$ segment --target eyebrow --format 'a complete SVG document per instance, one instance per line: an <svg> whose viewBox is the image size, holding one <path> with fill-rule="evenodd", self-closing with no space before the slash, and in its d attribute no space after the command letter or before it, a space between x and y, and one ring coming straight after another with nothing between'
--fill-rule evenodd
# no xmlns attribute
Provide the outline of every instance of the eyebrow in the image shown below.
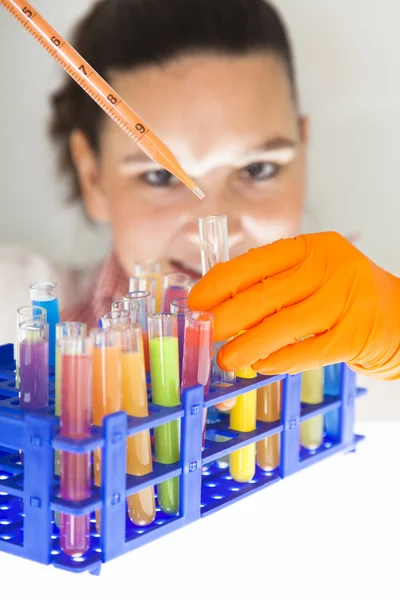
<svg viewBox="0 0 400 600"><path fill-rule="evenodd" d="M292 139L280 137L276 137L267 141L256 147L247 150L244 155L256 152L269 152L287 149L295 149L298 143ZM122 165L139 164L151 164L154 162L143 153L138 154L131 154L123 158L121 162Z"/></svg>
<svg viewBox="0 0 400 600"><path fill-rule="evenodd" d="M296 141L292 139L279 137L269 140L268 140L259 146L250 150L250 152L259 151L265 151L263 152L274 151L284 149L295 149L297 145Z"/></svg>

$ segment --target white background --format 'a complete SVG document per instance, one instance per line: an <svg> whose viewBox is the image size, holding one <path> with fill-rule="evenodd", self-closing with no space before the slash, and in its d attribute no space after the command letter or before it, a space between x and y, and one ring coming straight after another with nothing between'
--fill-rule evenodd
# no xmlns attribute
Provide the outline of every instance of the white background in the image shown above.
<svg viewBox="0 0 400 600"><path fill-rule="evenodd" d="M397 238L400 216L399 142L400 138L400 37L398 33L400 5L397 0L296 0L277 0L291 31L297 60L302 108L311 117L310 185L305 230L334 229L344 234L361 233L360 248L381 265L400 275L400 245ZM49 112L49 95L60 82L61 69L6 11L0 9L0 243L9 242L23 243L60 262L86 265L98 259L107 252L108 232L88 226L78 210L65 206L66 190L56 171L53 153L46 134ZM400 419L400 384L371 382L373 393L360 402L360 418ZM74 21L86 11L91 2L87 0L35 0L35 6L61 34L68 38Z"/></svg>

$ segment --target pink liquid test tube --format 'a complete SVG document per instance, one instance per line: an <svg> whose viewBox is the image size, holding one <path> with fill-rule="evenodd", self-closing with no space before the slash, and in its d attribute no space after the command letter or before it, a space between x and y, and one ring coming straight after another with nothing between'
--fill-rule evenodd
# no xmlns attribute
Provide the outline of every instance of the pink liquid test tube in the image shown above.
<svg viewBox="0 0 400 600"><path fill-rule="evenodd" d="M198 385L204 386L204 393L207 394L209 389L213 349L212 341L213 335L214 318L212 314L205 312L188 312L185 316L185 333L183 359L181 390ZM207 410L204 410L203 423L203 447L205 439Z"/></svg>
<svg viewBox="0 0 400 600"><path fill-rule="evenodd" d="M182 379L183 354L185 333L185 319L186 315L189 311L187 304L187 298L181 298L171 302L171 306L170 311L177 316L178 334L179 363L180 373Z"/></svg>
<svg viewBox="0 0 400 600"><path fill-rule="evenodd" d="M62 368L61 397L60 432L61 436L73 440L83 440L90 437L91 431L92 368L92 343L89 338L77 337L69 337L60 340L61 370ZM90 494L90 453L84 454L76 454L71 452L61 451L60 458L60 494L61 498L73 501L82 501L88 498ZM90 515L76 516L61 513L60 526L60 542L61 550L69 556L78 557L86 553L90 544Z"/></svg>
<svg viewBox="0 0 400 600"><path fill-rule="evenodd" d="M163 313L169 313L171 309L171 303L175 300L188 297L188 286L190 279L187 275L179 272L173 272L165 275L164 280L164 287L162 309Z"/></svg>

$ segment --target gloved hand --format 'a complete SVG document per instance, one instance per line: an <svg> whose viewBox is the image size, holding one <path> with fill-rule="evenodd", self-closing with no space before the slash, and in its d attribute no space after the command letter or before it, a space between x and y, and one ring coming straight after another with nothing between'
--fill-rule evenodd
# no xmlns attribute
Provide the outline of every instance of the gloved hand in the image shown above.
<svg viewBox="0 0 400 600"><path fill-rule="evenodd" d="M207 273L193 289L188 300L190 310L209 311L215 315L215 342L233 337L241 330L247 331L224 346L218 354L218 364L223 370L234 371L249 365L262 374L296 373L340 362L346 362L354 371L383 379L395 379L400 377L400 280L377 266L339 234L330 232L298 236L293 239L284 239L249 252L226 263L217 265Z"/></svg>

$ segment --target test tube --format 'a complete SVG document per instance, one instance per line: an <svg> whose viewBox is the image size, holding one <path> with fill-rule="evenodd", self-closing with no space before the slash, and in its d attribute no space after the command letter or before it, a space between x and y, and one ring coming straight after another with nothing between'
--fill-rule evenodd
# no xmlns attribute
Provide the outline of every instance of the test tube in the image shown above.
<svg viewBox="0 0 400 600"><path fill-rule="evenodd" d="M202 275L206 273L214 266L219 263L229 261L228 234L227 217L223 215L217 216L210 216L199 219L199 227L202 269ZM216 357L219 351L226 342L214 343L214 354L212 368L212 383L219 387L226 387L235 383L235 373L222 371L218 366L216 361ZM227 403L223 403L217 407L228 411L232 407L235 401L234 400Z"/></svg>
<svg viewBox="0 0 400 600"><path fill-rule="evenodd" d="M236 399L235 404L231 410L230 415L230 428L240 432L248 432L253 431L256 427L257 395L257 389L240 395ZM231 453L229 462L230 466L230 474L235 482L247 483L254 477L256 466L256 443L251 443L244 447ZM257 377L257 373L250 367L248 367L237 371L236 375L241 378L250 379Z"/></svg>
<svg viewBox="0 0 400 600"><path fill-rule="evenodd" d="M25 321L20 324L18 330L19 356L19 367L20 389L19 393L20 407L29 410L38 410L48 406L49 366L49 325L47 322L37 321Z"/></svg>
<svg viewBox="0 0 400 600"><path fill-rule="evenodd" d="M60 406L60 436L74 440L83 440L90 437L91 431L92 370L92 342L88 337L64 337L59 339L59 348L62 374ZM60 488L60 494L61 498L73 501L82 501L88 498L90 494L90 453L83 454L61 451ZM90 541L90 515L76 516L60 513L60 542L61 550L69 556L78 557L83 555L89 549Z"/></svg>
<svg viewBox="0 0 400 600"><path fill-rule="evenodd" d="M128 328L120 332L122 353L121 358L122 408L128 415L139 418L148 416L148 404L145 366L143 350L142 330L139 324L133 324ZM148 430L127 438L127 473L135 476L142 476L152 472L152 457L150 437L150 431ZM148 525L155 520L155 508L154 487L149 487L127 498L129 519L138 526Z"/></svg>
<svg viewBox="0 0 400 600"><path fill-rule="evenodd" d="M257 390L257 420L263 422L271 423L280 420L281 408L282 382L278 381L267 385ZM266 472L271 472L278 468L280 464L280 434L275 434L256 443L256 461L259 468Z"/></svg>
<svg viewBox="0 0 400 600"><path fill-rule="evenodd" d="M15 343L15 352L14 350L16 366L15 386L18 390L19 386L19 340L18 329L20 324L24 322L35 321L39 321L46 322L46 311L43 307L29 306L23 306L17 309L17 333Z"/></svg>
<svg viewBox="0 0 400 600"><path fill-rule="evenodd" d="M93 329L90 334L93 346L93 379L92 394L93 402L92 406L93 424L101 428L104 416L120 411L122 404L121 365L121 342L114 327L104 329ZM101 449L94 450L94 482L96 486L101 486ZM96 527L98 532L100 532L100 509L96 513ZM119 332L124 329L118 329Z"/></svg>
<svg viewBox="0 0 400 600"><path fill-rule="evenodd" d="M87 328L86 324L78 322L63 322L56 324L56 358L55 381L55 415L60 417L61 405L61 370L62 366L61 353L61 340L68 337L79 338L85 338L87 335ZM55 450L55 474L59 476L60 474L60 450ZM58 527L60 527L60 513L55 513L55 521Z"/></svg>
<svg viewBox="0 0 400 600"><path fill-rule="evenodd" d="M138 307L137 314L137 321L140 325L142 330L142 336L144 353L146 373L150 372L149 346L148 341L148 315L152 313L152 300L150 292L144 291L133 291L135 292L130 292L123 297L127 301L132 301L136 303Z"/></svg>
<svg viewBox="0 0 400 600"><path fill-rule="evenodd" d="M150 276L143 276L137 277L131 277L129 281L129 292L133 292L144 291L149 292L151 297L152 305L150 312L153 313L159 312L160 308L159 310L157 307L159 303L157 293L158 295L157 281L162 281Z"/></svg>
<svg viewBox="0 0 400 600"><path fill-rule="evenodd" d="M149 316L149 346L152 394L152 404L169 407L174 407L180 404L179 358L178 345L177 322L176 315L168 313ZM155 456L158 463L169 465L178 462L180 453L179 421L177 420L160 426L155 429ZM179 478L175 477L158 485L158 498L160 507L165 513L176 514L179 508Z"/></svg>
<svg viewBox="0 0 400 600"><path fill-rule="evenodd" d="M187 306L187 298L180 298L171 302L171 312L177 316L178 337L179 359L180 375L182 379L182 367L183 355L185 332L185 318L189 310Z"/></svg>
<svg viewBox="0 0 400 600"><path fill-rule="evenodd" d="M112 303L112 308L111 312L129 311L130 323L134 323L138 322L140 306L138 302L137 302L132 299L127 299L124 297L123 299L117 300Z"/></svg>
<svg viewBox="0 0 400 600"><path fill-rule="evenodd" d="M316 405L322 403L324 399L324 368L319 368L303 372L302 375L301 402L304 404L309 404ZM300 428L300 440L303 447L311 451L316 451L322 444L323 440L324 418L322 414L307 420L301 423Z"/></svg>
<svg viewBox="0 0 400 600"><path fill-rule="evenodd" d="M339 397L341 390L341 380L342 364L336 364L330 365L324 368L324 395L332 397ZM328 435L336 439L340 437L340 409L335 409L325 414L324 420L325 430Z"/></svg>
<svg viewBox="0 0 400 600"><path fill-rule="evenodd" d="M60 321L59 312L59 307L57 295L57 284L50 282L41 282L30 285L30 293L31 301L33 306L38 306L46 310L46 316L49 327L49 366L54 368L56 359L56 324Z"/></svg>
<svg viewBox="0 0 400 600"><path fill-rule="evenodd" d="M117 326L121 328L125 328L129 326L131 322L131 312L127 310L114 310L104 314L101 318L102 329L108 329L112 327Z"/></svg>
<svg viewBox="0 0 400 600"><path fill-rule="evenodd" d="M190 280L188 276L182 273L178 272L173 272L165 275L164 280L164 284L163 301L162 308L163 312L169 312L171 309L171 305L172 301L182 298L187 298L188 294L188 289L187 287Z"/></svg>
<svg viewBox="0 0 400 600"><path fill-rule="evenodd" d="M134 263L134 268L133 275L141 280L143 277L151 279L155 282L154 301L154 305L151 313L160 312L162 304L163 288L161 274L161 267L160 263L154 260L149 259L144 261ZM151 291L147 288L144 290L141 289L137 290L132 289L131 291Z"/></svg>
<svg viewBox="0 0 400 600"><path fill-rule="evenodd" d="M208 394L211 373L213 329L214 317L211 313L203 312L193 312L187 311L184 317L185 321L185 329L182 370L181 385L182 390L198 385L204 386L204 394ZM207 410L204 410L203 425L203 447L205 438Z"/></svg>

